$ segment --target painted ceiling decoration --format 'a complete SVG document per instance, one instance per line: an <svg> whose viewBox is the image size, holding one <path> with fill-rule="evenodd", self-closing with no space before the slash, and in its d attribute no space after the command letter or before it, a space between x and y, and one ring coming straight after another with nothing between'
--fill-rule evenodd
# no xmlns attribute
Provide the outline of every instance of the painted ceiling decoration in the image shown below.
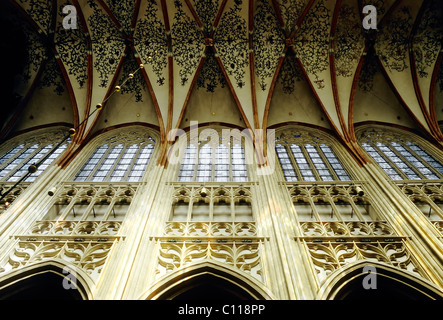
<svg viewBox="0 0 443 320"><path fill-rule="evenodd" d="M205 60L196 83L197 88L205 88L207 92L214 92L218 87L223 88L227 86L226 80L217 62L217 60L213 51L207 51L205 54Z"/></svg>
<svg viewBox="0 0 443 320"><path fill-rule="evenodd" d="M283 89L283 93L288 94L293 93L296 89L296 83L303 79L303 74L301 69L299 65L296 61L294 56L291 51L288 51L281 67L279 76L279 80L282 85Z"/></svg>
<svg viewBox="0 0 443 320"><path fill-rule="evenodd" d="M167 132L192 121L192 114L186 110L205 110L204 106L197 108L188 105L195 95L229 93L227 104L235 106L236 121L230 125L238 125L238 113L244 126L251 129L267 129L269 116L273 114L273 125L283 124L285 117L277 115L278 104L272 103L276 95L286 95L281 101L289 101L295 96L310 95L317 103L315 114L323 119L310 122L331 131L354 153L356 95L375 94L376 78L382 74L401 106L410 116L417 130L441 144L443 139L438 123L443 120L440 94L443 90L442 53L442 2L437 0L140 0L9 0L3 4L8 19L25 34L26 57L14 91L21 102L11 107L1 130L1 140L11 134L19 120L23 106L39 87L50 87L54 95L68 94L72 110L72 125L82 124L74 140L79 147L107 123L119 125L118 113L99 111L90 117L97 104L112 99L113 110L119 108L114 87L137 69L137 74L124 83L120 95L132 94L133 99L125 100L136 115L124 117L125 122L142 122L159 128L164 144ZM362 9L366 4L377 7L378 30L364 30ZM76 7L79 28L64 30L62 22L66 15L62 10L68 4ZM296 121L304 122L302 114L297 117L299 99L287 108ZM228 118L211 110L213 123L223 123ZM381 114L369 120L384 122ZM362 155L355 155L363 161Z"/></svg>
<svg viewBox="0 0 443 320"><path fill-rule="evenodd" d="M136 4L136 0L106 0L105 3L116 19L120 25L122 30L126 35L130 35L132 33L131 28L132 30L132 21L133 21Z"/></svg>

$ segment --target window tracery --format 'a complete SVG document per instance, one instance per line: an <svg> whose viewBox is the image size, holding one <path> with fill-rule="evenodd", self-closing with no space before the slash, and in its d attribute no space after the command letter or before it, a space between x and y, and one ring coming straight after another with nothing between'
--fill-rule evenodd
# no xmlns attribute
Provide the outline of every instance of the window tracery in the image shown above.
<svg viewBox="0 0 443 320"><path fill-rule="evenodd" d="M135 129L123 130L112 136L107 138L96 149L76 175L73 181L110 182L120 182L122 181L135 182L141 181L145 171L152 156L155 146L155 140L145 130Z"/></svg>
<svg viewBox="0 0 443 320"><path fill-rule="evenodd" d="M402 191L414 204L440 233L443 237L443 185L435 183L436 184L431 183L415 184L409 183L407 184L398 185Z"/></svg>
<svg viewBox="0 0 443 320"><path fill-rule="evenodd" d="M190 264L206 260L216 261L244 271L259 280L263 280L260 253L262 249L264 238L258 236L251 203L252 199L250 186L186 186L175 185L174 190L173 201L170 219L166 223L163 235L155 238L159 246L159 254L157 270L157 278L167 273Z"/></svg>
<svg viewBox="0 0 443 320"><path fill-rule="evenodd" d="M411 135L391 130L385 130L381 128L373 128L362 131L359 136L358 140L362 147L392 180L436 180L443 179L443 168L442 161L428 148L424 148L418 140Z"/></svg>
<svg viewBox="0 0 443 320"><path fill-rule="evenodd" d="M292 199L299 223L301 236L295 238L303 244L312 261L312 266L315 271L319 285L326 280L331 273L350 263L360 260L382 262L413 273L421 277L426 278L425 274L418 263L412 256L407 247L408 238L398 234L394 229L372 206L370 197L362 194L361 186L352 184L346 185L337 185L329 183L324 183L320 185L304 185L288 187Z"/></svg>
<svg viewBox="0 0 443 320"><path fill-rule="evenodd" d="M22 138L18 137L7 143L1 148L3 151L0 160L0 180L7 182L15 182L19 180L27 174L29 166L38 162L46 156L48 157L41 163L36 172L25 179L25 182L32 182L64 152L70 142L70 139L55 150L51 155L47 156L51 151L55 147L67 136L67 129L51 129L37 132ZM16 141L20 140L19 145Z"/></svg>
<svg viewBox="0 0 443 320"><path fill-rule="evenodd" d="M276 144L276 148L277 156L280 162L286 181L305 181L309 182L322 181L351 181L350 177L328 142L324 139L306 130L287 130L277 137Z"/></svg>
<svg viewBox="0 0 443 320"><path fill-rule="evenodd" d="M233 136L228 137L223 135L220 131L212 130L206 140L192 139L184 152L178 177L178 181L185 182L190 182L194 181L203 182L244 182L248 181L248 176L245 155L245 150L244 145L237 137Z"/></svg>
<svg viewBox="0 0 443 320"><path fill-rule="evenodd" d="M176 190L173 196L173 200L170 221L178 221L182 222L187 221L212 222L220 221L223 222L248 222L253 221L252 200L251 192L248 187L230 186L217 187L211 186L204 187L198 186L192 186L188 187L181 187Z"/></svg>
<svg viewBox="0 0 443 320"><path fill-rule="evenodd" d="M97 280L114 243L118 242L121 236L119 231L137 188L133 186L128 186L123 184L111 186L99 185L78 185L64 184L54 196L51 205L42 219L35 221L25 233L14 236L15 244L7 258L0 262L0 275L4 272L40 261L54 259L61 259L83 269L90 275L92 279Z"/></svg>

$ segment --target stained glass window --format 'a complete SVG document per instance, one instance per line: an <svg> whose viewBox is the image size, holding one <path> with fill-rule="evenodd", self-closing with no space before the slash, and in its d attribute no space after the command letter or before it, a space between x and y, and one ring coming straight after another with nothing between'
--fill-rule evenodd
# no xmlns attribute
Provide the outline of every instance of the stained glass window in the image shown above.
<svg viewBox="0 0 443 320"><path fill-rule="evenodd" d="M344 168L330 147L325 144L312 143L298 144L292 143L276 144L276 152L284 174L286 181L307 181L311 182L318 181L336 181L334 180L346 181L350 180L349 176Z"/></svg>
<svg viewBox="0 0 443 320"><path fill-rule="evenodd" d="M66 137L66 132L63 130L57 130L49 133L45 133L31 137L19 145L12 148L4 153L0 158L0 180L14 182L18 181L24 177L28 172L29 165L38 164L38 170L24 180L27 182L32 182L38 177L66 150L67 146L70 142L68 138L65 143L57 147Z"/></svg>
<svg viewBox="0 0 443 320"><path fill-rule="evenodd" d="M136 138L132 137L133 141L129 140L119 143L119 139L118 136L108 139L107 143L100 145L94 152L76 175L74 181L87 181L102 182L106 181L115 182L129 181L134 182L142 181L141 180L154 150L154 145L155 141L151 139Z"/></svg>
<svg viewBox="0 0 443 320"><path fill-rule="evenodd" d="M213 147L209 144L199 144L198 147L193 144L188 145L182 159L178 180L184 182L188 181L209 182L227 182L231 181L236 182L243 182L248 181L247 169L246 165L244 147L240 144L228 142L222 142L218 145Z"/></svg>
<svg viewBox="0 0 443 320"><path fill-rule="evenodd" d="M437 180L442 178L443 170L443 165L418 145L414 143L399 140L384 143L380 142L365 142L361 144L366 151L379 165L392 180L420 180L424 179L431 180Z"/></svg>

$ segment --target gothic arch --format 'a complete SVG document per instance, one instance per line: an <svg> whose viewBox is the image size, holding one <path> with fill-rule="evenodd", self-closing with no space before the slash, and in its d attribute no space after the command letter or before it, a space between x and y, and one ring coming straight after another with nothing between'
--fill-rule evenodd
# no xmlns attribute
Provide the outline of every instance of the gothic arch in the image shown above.
<svg viewBox="0 0 443 320"><path fill-rule="evenodd" d="M150 165L149 163L153 163L158 156L160 140L160 136L158 132L152 128L145 126L134 124L135 125L117 127L97 133L89 140L84 143L76 152L75 156L71 159L75 163L70 170L70 176L74 175L80 171L90 158L97 150L99 148L103 146L109 146L109 150L113 147L120 145L127 147L133 144L145 145L150 144L154 146L150 159L146 169L149 170Z"/></svg>
<svg viewBox="0 0 443 320"><path fill-rule="evenodd" d="M390 300L443 300L443 291L427 281L408 273L388 265L382 263L361 261L350 264L334 272L323 284L318 292L317 300L342 300L349 299L360 300L358 299L377 300L381 299ZM363 289L363 279L370 274L364 268L367 267L376 268L377 284L376 289L370 290Z"/></svg>
<svg viewBox="0 0 443 320"><path fill-rule="evenodd" d="M60 126L51 126L49 127L40 127L27 130L12 137L0 145L0 180L7 182L14 182L25 176L27 169L30 165L39 163L39 167L37 172L31 176L27 177L23 182L33 182L40 174L44 172L47 167L53 165L56 161L65 151L70 143L67 139L68 131L66 127ZM48 157L53 152L54 157Z"/></svg>
<svg viewBox="0 0 443 320"><path fill-rule="evenodd" d="M19 269L14 269L1 278L0 279L0 299L4 299L5 296L11 296L16 292L21 293L21 288L16 291L16 287L21 287L23 283L27 283L32 287L32 277L41 278L47 280L52 277L52 278L59 277L60 285L59 290L66 290L66 293L72 293L72 296L84 300L92 300L92 289L95 284L86 272L78 268L74 268L64 261L58 260L53 260L49 261L44 261L32 264ZM71 289L65 289L63 288L65 277L66 279L66 285L70 285ZM68 281L68 279L73 281Z"/></svg>
<svg viewBox="0 0 443 320"><path fill-rule="evenodd" d="M306 146L310 146L314 148L328 169L330 176L329 181L343 181L360 180L356 173L358 170L358 165L347 148L334 134L318 128L302 125L289 125L279 127L275 129L275 136L276 156L279 157L279 146L284 148L290 159L294 157L294 153L304 154L305 159L310 163L310 171L316 176L315 180L320 181L324 179L319 177L319 171L311 161L312 155L307 153ZM339 169L340 174L335 170L338 168L333 168L329 158L326 156L325 151L322 146L326 147L328 154L333 154L334 160L338 160L340 165ZM298 181L303 180L298 164L294 167L294 162L297 163L297 159L292 160L293 173ZM279 173L280 179L288 181L294 180L287 176L284 171L280 162L278 166L280 167ZM291 151L291 145L296 145L298 150Z"/></svg>
<svg viewBox="0 0 443 320"><path fill-rule="evenodd" d="M357 140L364 153L376 164L378 164L391 180L409 180L413 181L422 180L441 180L443 177L443 169L440 146L426 140L417 133L415 133L410 130L380 125L365 125L360 127L356 131Z"/></svg>
<svg viewBox="0 0 443 320"><path fill-rule="evenodd" d="M334 145L334 149L338 145L343 146L333 133L323 128L317 127L312 127L307 125L301 124L288 124L288 125L276 127L275 130L275 135L277 139L282 139L284 135L291 135L294 133L300 134L302 140L310 139L315 138L328 144Z"/></svg>
<svg viewBox="0 0 443 320"><path fill-rule="evenodd" d="M408 139L412 142L418 143L427 149L432 149L432 154L438 153L441 146L432 142L432 140L429 140L419 132L405 127L401 127L397 126L387 125L380 123L374 123L376 124L362 125L358 126L355 131L356 136L359 143L368 138L377 141L386 141L391 140L393 141L401 139Z"/></svg>
<svg viewBox="0 0 443 320"><path fill-rule="evenodd" d="M161 279L153 286L139 297L140 299L153 300L171 300L187 290L195 287L198 282L206 277L219 280L242 293L243 297L250 297L247 299L264 300L272 300L273 296L264 285L252 278L246 276L241 273L216 262L201 262L182 268L176 272L165 276Z"/></svg>

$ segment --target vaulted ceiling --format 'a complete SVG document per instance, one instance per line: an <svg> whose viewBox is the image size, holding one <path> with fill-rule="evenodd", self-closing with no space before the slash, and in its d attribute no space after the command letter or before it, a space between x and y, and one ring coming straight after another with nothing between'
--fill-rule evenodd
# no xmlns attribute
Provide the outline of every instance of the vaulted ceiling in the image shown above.
<svg viewBox="0 0 443 320"><path fill-rule="evenodd" d="M128 0L2 0L2 24L8 30L2 43L3 51L10 55L4 59L6 82L3 86L7 103L3 106L0 138L37 126L66 123L76 127L82 123L75 138L79 144L100 130L125 124L138 123L158 128L163 138L172 129L189 127L192 121L203 123L220 123L243 128L260 129L291 123L301 123L327 129L352 147L355 142L354 128L357 124L377 122L401 126L415 130L439 143L443 142L443 136L438 124L443 120L442 18L442 3L438 0ZM366 5L375 5L378 15L378 30L364 30L362 9ZM68 4L77 8L77 29L63 29L63 9ZM97 103L103 103L104 109L96 111Z"/></svg>

